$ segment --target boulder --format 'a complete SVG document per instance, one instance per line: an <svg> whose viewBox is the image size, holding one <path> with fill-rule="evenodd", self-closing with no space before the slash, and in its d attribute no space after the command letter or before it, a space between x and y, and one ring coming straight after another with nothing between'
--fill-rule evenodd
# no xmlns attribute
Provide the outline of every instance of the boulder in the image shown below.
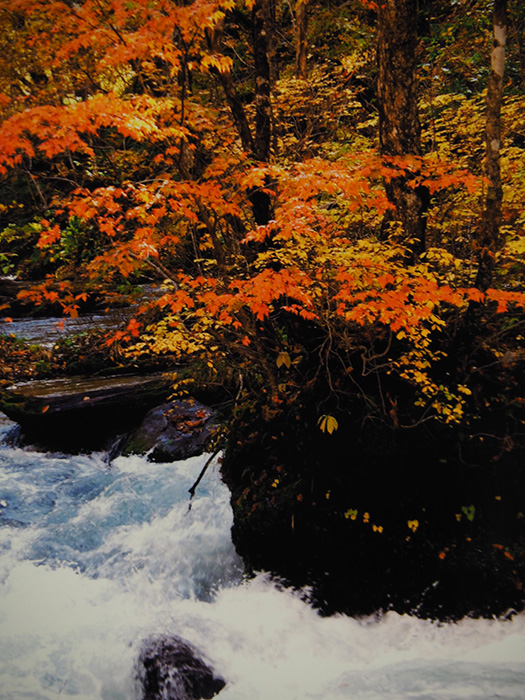
<svg viewBox="0 0 525 700"><path fill-rule="evenodd" d="M142 691L142 700L196 700L212 698L224 688L226 682L211 669L203 660L198 652L188 643L177 637L161 637L145 643L138 660L137 669L137 679Z"/></svg>
<svg viewBox="0 0 525 700"><path fill-rule="evenodd" d="M186 399L173 401L153 408L147 414L141 424L125 442L122 454L148 454L148 460L155 462L169 462L185 459L189 457L199 455L206 451L218 431L218 425L211 409L193 399Z"/></svg>
<svg viewBox="0 0 525 700"><path fill-rule="evenodd" d="M233 513L232 539L237 552L242 558L248 574L269 571L280 582L306 592L309 601L325 615L340 613L354 616L369 615L388 610L440 620L456 620L466 616L502 616L525 609L524 505L525 481L525 447L517 446L488 459L488 440L477 444L462 435L462 427L423 424L410 430L399 431L359 418L357 406L344 413L341 399L338 430L331 434L318 429L318 402L296 402L292 420L289 408L272 414L254 410L238 414L229 424L228 442L221 464L221 477L230 490Z"/></svg>
<svg viewBox="0 0 525 700"><path fill-rule="evenodd" d="M73 451L80 449L94 449L104 446L109 438L134 429L150 408L164 401L172 390L173 377L168 374L158 373L146 376L128 375L101 377L72 377L19 383L4 389L0 398L0 409L12 420L20 424L24 442L48 447Z"/></svg>

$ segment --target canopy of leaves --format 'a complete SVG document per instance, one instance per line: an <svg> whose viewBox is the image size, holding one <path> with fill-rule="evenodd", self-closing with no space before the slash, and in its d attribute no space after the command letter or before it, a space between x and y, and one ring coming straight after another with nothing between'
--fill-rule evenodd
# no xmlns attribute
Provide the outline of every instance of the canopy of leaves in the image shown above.
<svg viewBox="0 0 525 700"><path fill-rule="evenodd" d="M142 281L155 281L161 292L114 338L130 355L157 354L198 358L209 378L243 376L242 388L274 406L293 403L305 388L315 385L320 415L336 416L339 392L365 396L370 375L377 379L376 399L363 398L368 414L399 429L433 419L446 424L461 422L472 407L469 363L451 371L452 353L472 305L483 307L483 347L498 362L508 348L522 360L523 284L523 200L525 192L525 109L518 69L522 54L518 29L523 23L523 10L514 8L503 153L505 248L498 252L496 285L484 293L474 288L477 233L481 216L484 101L490 32L487 2L421 3L420 73L423 156L385 159L378 156L374 50L375 3L310 4L310 74L306 81L293 76L294 17L289 3L273 3L267 21L272 23L272 152L268 162L257 162L238 130L241 113L254 135L257 129L257 84L251 16L267 3L226 0L128 0L86 0L78 5L61 0L5 0L0 12L4 50L0 57L0 178L0 256L9 274L49 277L25 295L35 301L52 300L73 316L90 290L106 293L108 299ZM406 177L414 188L424 184L431 192L427 250L417 262L409 259L410 242L394 220L388 240L379 240L384 214L391 206L383 190L384 181ZM263 225L253 216L256 196L267 198L271 215ZM400 396L387 400L382 381Z"/></svg>

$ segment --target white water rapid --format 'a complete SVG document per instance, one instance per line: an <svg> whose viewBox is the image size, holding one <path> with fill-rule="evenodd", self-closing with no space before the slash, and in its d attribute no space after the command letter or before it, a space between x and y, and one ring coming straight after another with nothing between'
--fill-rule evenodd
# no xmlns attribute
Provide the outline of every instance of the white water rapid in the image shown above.
<svg viewBox="0 0 525 700"><path fill-rule="evenodd" d="M142 639L171 632L192 642L228 684L217 697L221 700L461 700L525 699L525 615L509 621L473 620L441 625L391 613L380 619L322 618L297 595L280 589L262 576L243 582L240 563L230 543L231 512L228 493L215 467L207 472L188 511L188 490L204 465L205 456L174 464L150 464L140 457L119 458L108 467L101 454L71 457L44 454L1 445L0 454L0 700L138 700L134 666Z"/></svg>

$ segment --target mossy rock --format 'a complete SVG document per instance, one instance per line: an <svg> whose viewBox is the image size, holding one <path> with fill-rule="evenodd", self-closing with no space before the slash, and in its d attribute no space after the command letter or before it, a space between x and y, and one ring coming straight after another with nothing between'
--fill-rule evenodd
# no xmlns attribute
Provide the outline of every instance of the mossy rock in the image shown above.
<svg viewBox="0 0 525 700"><path fill-rule="evenodd" d="M136 454L148 454L148 460L155 462L171 462L202 454L209 448L220 429L211 409L192 399L186 399L171 402L155 407L148 412L141 424L125 442L123 450L123 455Z"/></svg>

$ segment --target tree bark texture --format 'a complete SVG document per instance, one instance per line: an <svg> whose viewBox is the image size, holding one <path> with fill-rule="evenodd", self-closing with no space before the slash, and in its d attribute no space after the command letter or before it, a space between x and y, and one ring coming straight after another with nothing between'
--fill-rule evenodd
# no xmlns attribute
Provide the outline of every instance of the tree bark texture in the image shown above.
<svg viewBox="0 0 525 700"><path fill-rule="evenodd" d="M255 122L254 153L257 160L268 163L270 157L272 128L271 93L271 54L272 48L271 33L273 0L255 0L252 12L254 64L255 72ZM255 189L250 194L254 217L257 225L266 225L272 217L272 209L269 195L259 189Z"/></svg>
<svg viewBox="0 0 525 700"><path fill-rule="evenodd" d="M267 162L270 154L271 132L271 70L269 56L270 56L271 38L269 32L270 5L269 0L256 0L253 6L253 41L255 76L255 154L258 160Z"/></svg>
<svg viewBox="0 0 525 700"><path fill-rule="evenodd" d="M378 9L378 75L377 84L380 145L383 156L421 156L420 127L417 98L417 0L383 0ZM400 221L415 258L425 250L426 213L429 203L429 193L426 187L410 187L410 173L397 177L384 184L389 201L395 206L395 212L388 213L382 226L386 237L391 222Z"/></svg>
<svg viewBox="0 0 525 700"><path fill-rule="evenodd" d="M307 7L309 0L297 0L295 8L296 34L296 70L298 79L307 79L307 58L308 48L307 39L308 17Z"/></svg>
<svg viewBox="0 0 525 700"><path fill-rule="evenodd" d="M503 194L500 169L501 129L501 112L503 97L503 82L505 63L505 51L507 32L507 0L494 0L493 11L493 40L491 56L491 69L488 82L486 110L485 142L486 146L485 173L488 181L479 241L479 263L475 286L484 291L489 287L492 281L495 253L502 247L503 243L500 233Z"/></svg>

